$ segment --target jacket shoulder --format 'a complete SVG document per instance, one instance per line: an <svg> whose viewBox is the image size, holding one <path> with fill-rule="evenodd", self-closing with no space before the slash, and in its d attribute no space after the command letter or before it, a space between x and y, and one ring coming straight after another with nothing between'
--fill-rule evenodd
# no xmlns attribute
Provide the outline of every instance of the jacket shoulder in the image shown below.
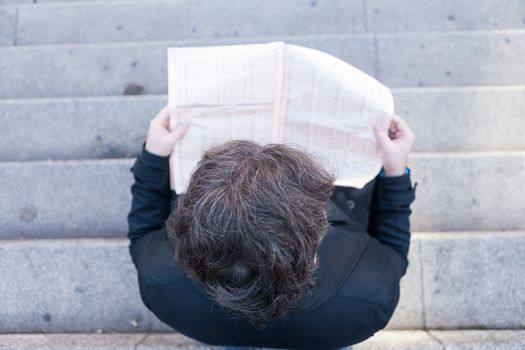
<svg viewBox="0 0 525 350"><path fill-rule="evenodd" d="M180 282L188 277L185 272L176 261L174 253L168 241L165 228L162 228L143 237L131 246L132 255L137 269L140 287L149 287L157 285L161 285Z"/></svg>
<svg viewBox="0 0 525 350"><path fill-rule="evenodd" d="M383 245L375 237L370 237L360 258L343 286L338 293L341 297L377 304L386 310L393 312L398 303L400 294L400 281L401 277L398 272L402 263L393 252Z"/></svg>

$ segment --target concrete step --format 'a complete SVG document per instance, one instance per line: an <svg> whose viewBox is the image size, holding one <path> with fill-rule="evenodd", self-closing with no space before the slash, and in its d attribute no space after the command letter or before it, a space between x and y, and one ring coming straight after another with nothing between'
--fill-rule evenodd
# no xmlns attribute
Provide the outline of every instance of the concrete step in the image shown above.
<svg viewBox="0 0 525 350"><path fill-rule="evenodd" d="M122 2L123 0L0 0L0 5L19 4L36 4L41 5L39 4L56 3L66 3L70 2L73 3L88 2L105 1L103 2L112 1L120 1ZM147 0L124 0L130 2L133 1L149 1Z"/></svg>
<svg viewBox="0 0 525 350"><path fill-rule="evenodd" d="M468 330L446 331L421 331L417 330L397 331L383 331L378 332L372 337L351 347L355 350L440 350L444 349L451 350L521 350L525 345L524 331L505 330ZM29 350L38 349L56 350L61 349L112 349L119 350L196 349L200 350L209 349L222 349L223 347L209 346L198 342L179 334L146 333L128 334L24 334L0 335L0 341L4 346L0 345L0 349L10 349L14 350L25 349Z"/></svg>
<svg viewBox="0 0 525 350"><path fill-rule="evenodd" d="M399 33L377 34L376 78L392 87L433 86L509 85L518 85L518 79L523 80L524 69L518 62L518 56L525 55L525 37L522 31L482 31L478 32L468 32L408 33L403 35Z"/></svg>
<svg viewBox="0 0 525 350"><path fill-rule="evenodd" d="M484 29L508 29L525 28L525 20L523 16L525 12L525 3L521 0L464 0L460 1L450 0L405 0L401 3L395 0L366 0L366 6L368 30L374 32L419 31L475 30Z"/></svg>
<svg viewBox="0 0 525 350"><path fill-rule="evenodd" d="M144 1L116 1L103 3L99 1L56 1L34 5L28 1L8 1L7 3L20 3L17 20L6 25L10 32L17 33L16 41L18 45L163 40L189 39L217 37L247 37L293 35L340 34L373 32L520 29L525 28L523 17L525 6L521 0L470 0L459 2L451 0L404 1L401 6L394 0L382 1L376 0L363 2L338 0L326 2L291 0L284 2L272 2L258 1L248 4L242 0L230 1L228 5L213 0L189 1L170 1L166 0ZM3 45L13 45L6 41ZM16 18L16 14L8 16Z"/></svg>
<svg viewBox="0 0 525 350"><path fill-rule="evenodd" d="M525 150L525 117L525 87L515 87L471 87L437 88L401 88L393 89L396 113L405 118L412 128L417 138L414 145L414 151L427 152L482 151Z"/></svg>
<svg viewBox="0 0 525 350"><path fill-rule="evenodd" d="M0 127L3 131L3 136L0 140L0 160L14 161L19 160L70 159L134 157L140 149L141 141L145 140L148 123L168 100L166 95L149 96L127 96L115 97L0 100ZM511 150L525 150L525 118L525 86L517 87L421 88L394 90L396 111L409 122L417 136L413 151L420 152L494 151ZM56 132L61 129L68 132Z"/></svg>
<svg viewBox="0 0 525 350"><path fill-rule="evenodd" d="M298 37L237 38L213 40L155 42L141 43L98 44L47 46L0 47L0 80L7 83L0 85L0 98L87 96L123 95L130 84L139 86L144 94L167 94L167 59L166 48L174 46L190 46L233 44L265 42L284 39L288 42L321 49L334 55L343 58L357 67L371 74L374 70L374 52L373 37L367 36L328 36Z"/></svg>
<svg viewBox="0 0 525 350"><path fill-rule="evenodd" d="M0 333L55 332L118 332L165 331L169 329L149 313L140 300L135 271L130 259L127 239L70 239L66 240L5 240L1 242L0 261L3 271L0 277L0 312L4 321L0 321ZM460 329L469 328L524 329L525 322L522 316L525 312L525 280L521 277L525 272L525 260L522 253L525 248L525 231L515 232L477 232L413 233L407 273L402 279L400 302L386 329Z"/></svg>
<svg viewBox="0 0 525 350"><path fill-rule="evenodd" d="M359 350L395 350L399 349L424 350L513 350L524 349L525 333L523 330L453 330L445 331L431 330L427 331L407 330L405 331L381 331L376 333L373 337L353 346L352 349Z"/></svg>
<svg viewBox="0 0 525 350"><path fill-rule="evenodd" d="M136 156L146 138L149 122L167 102L167 96L127 96L84 98L25 99L7 100L0 100L0 126L4 131L0 143L0 160L86 159L93 158L127 158Z"/></svg>
<svg viewBox="0 0 525 350"><path fill-rule="evenodd" d="M17 6L0 6L0 47L4 45L14 45L16 42L16 22Z"/></svg>
<svg viewBox="0 0 525 350"><path fill-rule="evenodd" d="M17 37L18 45L132 41L170 40L221 37L245 37L295 35L341 34L364 32L365 28L364 6L362 2L339 0L333 0L329 2L307 2L299 0L274 1L270 4L266 1L247 2L240 0L225 3L212 0L188 1L150 0L151 1L91 2L76 2L33 5L20 5L18 10Z"/></svg>
<svg viewBox="0 0 525 350"><path fill-rule="evenodd" d="M163 42L38 46L0 47L0 80L4 82L0 87L0 98L14 98L123 95L131 83L141 87L135 91L145 94L163 94L167 93L166 70L166 48L170 46L196 46L256 43L281 40L322 50L334 55L375 76L389 87L506 85L522 85L525 80L525 68L519 59L525 54L525 30L519 31L412 33L390 34L323 35L306 36L202 39ZM455 59L440 59L440 57L455 57Z"/></svg>
<svg viewBox="0 0 525 350"><path fill-rule="evenodd" d="M113 160L7 162L0 162L0 200L2 207L0 214L0 238L101 237L120 237L128 231L126 218L131 206L131 194L130 189L133 179L129 170L135 159L117 159ZM412 228L416 231L513 230L525 228L525 204L519 189L525 176L525 152L515 152L429 153L414 153L409 162L413 175L413 182L418 182L417 199L413 205Z"/></svg>

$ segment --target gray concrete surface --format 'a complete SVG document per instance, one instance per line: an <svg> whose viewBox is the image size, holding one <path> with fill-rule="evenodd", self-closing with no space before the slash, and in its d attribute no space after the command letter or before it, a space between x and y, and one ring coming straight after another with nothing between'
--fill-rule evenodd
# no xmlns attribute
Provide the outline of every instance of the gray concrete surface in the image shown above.
<svg viewBox="0 0 525 350"><path fill-rule="evenodd" d="M525 117L525 87L468 87L464 88L421 88L393 89L396 113L404 118L413 129L416 139L413 150L417 152L499 151L508 150L525 150Z"/></svg>
<svg viewBox="0 0 525 350"><path fill-rule="evenodd" d="M145 141L149 122L167 102L167 96L124 96L118 97L63 99L53 99L9 100L0 101L0 125L5 130L0 141L0 160L67 159L114 158L135 157L139 151L143 141Z"/></svg>
<svg viewBox="0 0 525 350"><path fill-rule="evenodd" d="M371 36L347 36L287 37L278 39L268 37L255 39L243 38L209 39L165 42L44 46L0 47L0 81L6 82L0 85L0 98L49 97L123 95L129 83L143 87L143 94L167 94L167 61L166 48L173 46L192 46L237 44L275 41L283 39L287 42L320 49L336 56L371 74L374 69L374 60L373 41Z"/></svg>
<svg viewBox="0 0 525 350"><path fill-rule="evenodd" d="M180 334L161 334L141 333L131 334L127 333L97 334L74 333L72 334L14 334L0 335L0 349L18 350L19 349L42 350L68 350L72 349L87 350L137 350L141 349L145 350L184 349L206 350L211 349L220 349L220 347L214 347L203 344L186 337Z"/></svg>
<svg viewBox="0 0 525 350"><path fill-rule="evenodd" d="M296 1L276 2L258 1L247 3L241 0L229 3L228 11L224 11L224 4L217 0L172 2L159 0L151 1L119 1L103 4L99 1L37 0L38 6L31 6L31 0L1 0L0 4L29 4L20 7L20 14L18 26L19 43L24 45L43 44L158 40L173 40L186 38L219 37L266 36L371 32L428 31L507 29L524 29L525 25L522 14L525 10L525 5L519 0L508 0L486 1L470 0L459 2L451 0L441 1L436 0L424 1L411 0L400 5L394 0L382 1L350 2L339 0L330 2L306 1ZM90 25L97 20L98 26ZM14 22L9 28L16 27Z"/></svg>
<svg viewBox="0 0 525 350"><path fill-rule="evenodd" d="M183 38L187 19L187 1L157 1L133 2L111 2L107 3L99 2L74 2L43 4L38 6L30 5L21 5L19 9L18 30L18 41L20 45L104 42L154 40L177 40Z"/></svg>
<svg viewBox="0 0 525 350"><path fill-rule="evenodd" d="M523 278L525 271L525 237L524 232L476 233L450 232L420 235L421 255L423 263L423 283L426 326L432 329L478 328L496 329L521 328L525 334L525 282Z"/></svg>
<svg viewBox="0 0 525 350"><path fill-rule="evenodd" d="M267 36L336 34L358 33L365 31L364 3L360 1L332 0L327 2L298 0L278 1L257 0L248 2L244 0L238 0L228 1L227 8L222 0L203 0L198 2L191 1L188 19L188 30L187 34L189 38L204 37L218 37L239 36L250 37ZM221 12L221 16L216 15Z"/></svg>
<svg viewBox="0 0 525 350"><path fill-rule="evenodd" d="M58 240L30 240L4 241L0 250L0 262L4 272L0 277L0 293L2 297L0 308L3 317L0 321L0 333L33 332L106 332L169 331L168 327L162 324L144 308L138 294L136 273L129 256L127 239L90 239ZM522 328L525 298L521 276L525 271L525 263L521 253L525 245L525 236L524 232L512 233L462 233L413 234L409 258L411 263L401 284L401 297L396 312L386 329L412 329L449 327L472 328ZM425 320L421 319L424 305ZM421 303L422 295L426 299Z"/></svg>
<svg viewBox="0 0 525 350"><path fill-rule="evenodd" d="M368 34L364 35L299 37L279 37L278 39L326 51L377 77L381 81L391 87L505 85L522 85L525 78L525 69L520 60L525 52L525 31L499 32L395 34L377 34L377 51L374 51L373 37ZM236 44L275 41L275 36L254 39L244 38L201 39L168 42L42 46L0 47L0 79L6 83L0 86L0 98L91 96L122 95L129 84L141 85L144 94L165 94L167 90L166 77L166 48L170 46L191 46Z"/></svg>
<svg viewBox="0 0 525 350"><path fill-rule="evenodd" d="M16 38L16 20L17 6L0 6L0 46L7 45L14 45Z"/></svg>
<svg viewBox="0 0 525 350"><path fill-rule="evenodd" d="M0 0L0 5L8 5L25 4L31 3L34 1L32 0Z"/></svg>
<svg viewBox="0 0 525 350"><path fill-rule="evenodd" d="M415 233L412 237L409 249L408 257L409 265L406 273L402 278L400 284L400 299L396 308L392 316L385 329L389 330L394 329L420 329L424 327L424 307L423 303L422 262L420 241L418 237L420 234Z"/></svg>
<svg viewBox="0 0 525 350"><path fill-rule="evenodd" d="M441 342L445 346L447 350L521 350L525 348L525 330L468 330L446 331L438 331L432 330L427 332Z"/></svg>
<svg viewBox="0 0 525 350"><path fill-rule="evenodd" d="M525 174L525 91L523 85L525 78L525 2L518 0L406 0L401 7L395 0L343 1L233 1L226 12L222 1L119 0L115 2L55 0L0 0L0 177L0 240L0 332L131 332L124 334L24 334L0 335L0 349L130 349L207 348L175 334L151 334L147 333L171 331L145 309L138 295L135 273L127 252L126 217L130 207L131 164L145 136L147 122L166 100L166 47L236 44L281 40L324 50L367 72L394 89L397 113L409 120L417 135L415 152L444 152L412 154L409 165L418 184L412 224L413 235L408 273L401 281L401 300L387 328L355 349L525 349L525 286L521 278L525 273L525 223L522 184ZM393 331L412 328L495 328L500 330ZM26 161L49 158L119 158L114 160ZM131 92L150 96L118 96ZM25 240L19 238L57 238L44 240Z"/></svg>
<svg viewBox="0 0 525 350"><path fill-rule="evenodd" d="M66 3L68 2L73 3L81 1L97 2L105 1L103 2L114 1L120 1L120 2L124 1L128 2L135 1L141 2L139 1L149 1L147 0L32 0L37 4L56 3ZM24 1L26 0L21 0Z"/></svg>
<svg viewBox="0 0 525 350"><path fill-rule="evenodd" d="M521 64L521 59L525 54L525 36L523 31L484 31L477 32L396 33L377 34L377 67L376 76L387 85L393 87L446 86L505 85L521 85L525 79L525 66Z"/></svg>
<svg viewBox="0 0 525 350"><path fill-rule="evenodd" d="M412 331L380 331L370 338L361 343L354 345L351 349L360 350L395 350L399 349L424 350L503 350L520 350L525 348L525 331L521 330L460 330L440 331L436 330L426 331L410 330Z"/></svg>
<svg viewBox="0 0 525 350"><path fill-rule="evenodd" d="M18 31L18 42L23 45L99 42L162 40L174 40L201 37L229 37L246 36L253 37L264 36L348 33L364 31L363 3L340 0L325 2L293 0L289 2L257 0L248 3L242 0L229 1L226 8L223 2L217 0L189 1L177 1L155 0L156 1L95 3L64 3L42 4L38 6L22 5L19 10Z"/></svg>
<svg viewBox="0 0 525 350"><path fill-rule="evenodd" d="M154 349L168 350L173 349L221 349L196 342L180 334L150 334L146 333L128 334L124 333L104 334L28 334L0 335L0 349L16 350L20 349L41 350L82 349L116 349L120 350L129 349L145 350ZM503 330L488 330L478 331L474 330L460 331L426 331L413 330L411 331L380 331L370 338L358 344L353 345L352 349L361 350L440 350L444 348L454 350L458 349L465 350L484 349L507 350L521 350L525 344L523 331Z"/></svg>
<svg viewBox="0 0 525 350"><path fill-rule="evenodd" d="M2 297L0 304L0 333L37 332L96 332L100 330L113 332L124 331L149 331L152 316L143 305L138 292L136 274L127 251L127 242L123 240L61 240L39 241L29 240L27 241L3 241L0 251L0 262L4 272L1 277L0 290Z"/></svg>
<svg viewBox="0 0 525 350"><path fill-rule="evenodd" d="M137 290L136 273L129 257L127 239L93 239L57 240L36 240L4 241L0 250L0 261L5 271L0 277L0 311L4 316L0 322L0 332L103 332L165 331L170 330L151 315L142 304ZM525 245L525 234L521 232L506 233L498 232L471 232L467 233L414 233L412 238L407 273L402 279L400 301L387 330L453 327L464 328L522 328L525 299L523 281L520 277L525 271L525 259L521 253Z"/></svg>
<svg viewBox="0 0 525 350"><path fill-rule="evenodd" d="M525 3L521 0L490 0L486 1L474 0L428 0L424 1L418 0L405 0L401 2L394 0L366 0L367 10L368 30L374 32L421 31L462 30L495 29L508 29L525 28L525 20L523 16L525 12Z"/></svg>
<svg viewBox="0 0 525 350"><path fill-rule="evenodd" d="M5 180L0 183L0 202L5 203L0 214L0 238L87 237L112 237L121 236L127 232L127 215L131 206L130 188L133 178L129 170L134 158L113 160L6 162L0 162L0 177ZM501 230L516 230L525 227L524 206L519 188L525 175L525 153L521 152L451 153L414 154L408 163L413 173L412 181L418 183L411 221L413 231Z"/></svg>
<svg viewBox="0 0 525 350"><path fill-rule="evenodd" d="M0 78L5 84L0 85L0 98L71 96L123 95L127 85L131 83L143 86L145 94L162 93L166 90L166 45L150 44L124 44L119 46L109 45L63 46L8 47L0 48Z"/></svg>
<svg viewBox="0 0 525 350"><path fill-rule="evenodd" d="M412 228L416 231L454 231L499 230L518 230L525 227L523 193L521 189L521 183L525 177L525 152L470 152L468 153L443 153L413 154L409 163L413 172L413 182L417 182L416 199L413 205Z"/></svg>
<svg viewBox="0 0 525 350"><path fill-rule="evenodd" d="M53 239L55 240L23 240L3 241L0 251L0 262L4 272L0 277L0 311L3 316L0 320L0 333L35 332L108 332L167 331L171 330L155 318L143 305L139 295L135 269L128 254L128 243L126 239L89 239L67 240ZM422 328L422 301L419 259L416 234L413 243L416 248L409 251L410 266L402 280L399 307L389 325L389 329Z"/></svg>
<svg viewBox="0 0 525 350"><path fill-rule="evenodd" d="M132 182L132 175L129 169L132 164L131 158L122 160L72 161L44 161L32 163L22 162L14 162L0 163L0 177L6 180L0 183L0 201L3 207L0 216L1 238L14 237L70 237L93 236L97 237L120 236L127 231L127 214L131 207L131 197L130 186Z"/></svg>
<svg viewBox="0 0 525 350"><path fill-rule="evenodd" d="M425 331L420 330L388 331L383 330L378 332L370 338L362 342L352 346L352 350L396 350L400 349L407 350L443 350L442 346L431 336Z"/></svg>
<svg viewBox="0 0 525 350"><path fill-rule="evenodd" d="M139 151L140 142L144 140L149 121L167 101L167 95L149 96L127 96L115 97L0 100L0 124L3 128L3 136L0 140L0 160L78 159L132 157ZM525 117L525 87L471 87L461 88L394 89L396 112L408 121L417 137L414 147L415 152L497 151L514 150L525 150Z"/></svg>

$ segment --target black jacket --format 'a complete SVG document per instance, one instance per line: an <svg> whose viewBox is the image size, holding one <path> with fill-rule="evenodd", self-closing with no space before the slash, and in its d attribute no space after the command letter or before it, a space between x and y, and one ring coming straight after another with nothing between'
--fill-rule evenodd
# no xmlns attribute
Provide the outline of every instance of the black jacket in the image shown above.
<svg viewBox="0 0 525 350"><path fill-rule="evenodd" d="M169 158L157 156L146 151L143 144L142 151L131 168L135 181L131 188L133 198L128 220L131 257L137 269L140 292L144 304L162 321L180 333L207 344L275 348L324 349L343 347L363 341L385 327L393 314L399 299L399 283L408 266L407 255L410 242L409 217L411 213L410 206L415 197L415 187L411 186L410 175L386 178L379 176L362 190L353 192L365 199L351 199L353 189L336 187L326 209L331 224L319 250L315 292L300 299L299 310L276 321L270 328L259 330L240 317L234 317L211 299L198 285L196 281L177 264L167 238L164 223L176 203L177 195L169 189ZM352 211L346 203L358 203Z"/></svg>

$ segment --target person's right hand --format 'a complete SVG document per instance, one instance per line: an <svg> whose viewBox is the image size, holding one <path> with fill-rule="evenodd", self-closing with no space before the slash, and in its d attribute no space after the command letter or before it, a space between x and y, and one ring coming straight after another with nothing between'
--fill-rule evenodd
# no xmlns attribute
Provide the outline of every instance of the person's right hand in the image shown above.
<svg viewBox="0 0 525 350"><path fill-rule="evenodd" d="M404 174L407 165L408 155L412 147L415 137L412 131L408 125L403 119L394 114L388 131L379 129L378 125L374 125L374 130L378 143L380 153L382 159L384 172L385 176L400 176Z"/></svg>
<svg viewBox="0 0 525 350"><path fill-rule="evenodd" d="M176 143L183 138L190 125L189 123L182 123L177 125L173 131L169 131L169 110L167 104L157 115L156 117L151 120L149 125L145 147L147 151L155 155L166 157L170 155L173 151Z"/></svg>

